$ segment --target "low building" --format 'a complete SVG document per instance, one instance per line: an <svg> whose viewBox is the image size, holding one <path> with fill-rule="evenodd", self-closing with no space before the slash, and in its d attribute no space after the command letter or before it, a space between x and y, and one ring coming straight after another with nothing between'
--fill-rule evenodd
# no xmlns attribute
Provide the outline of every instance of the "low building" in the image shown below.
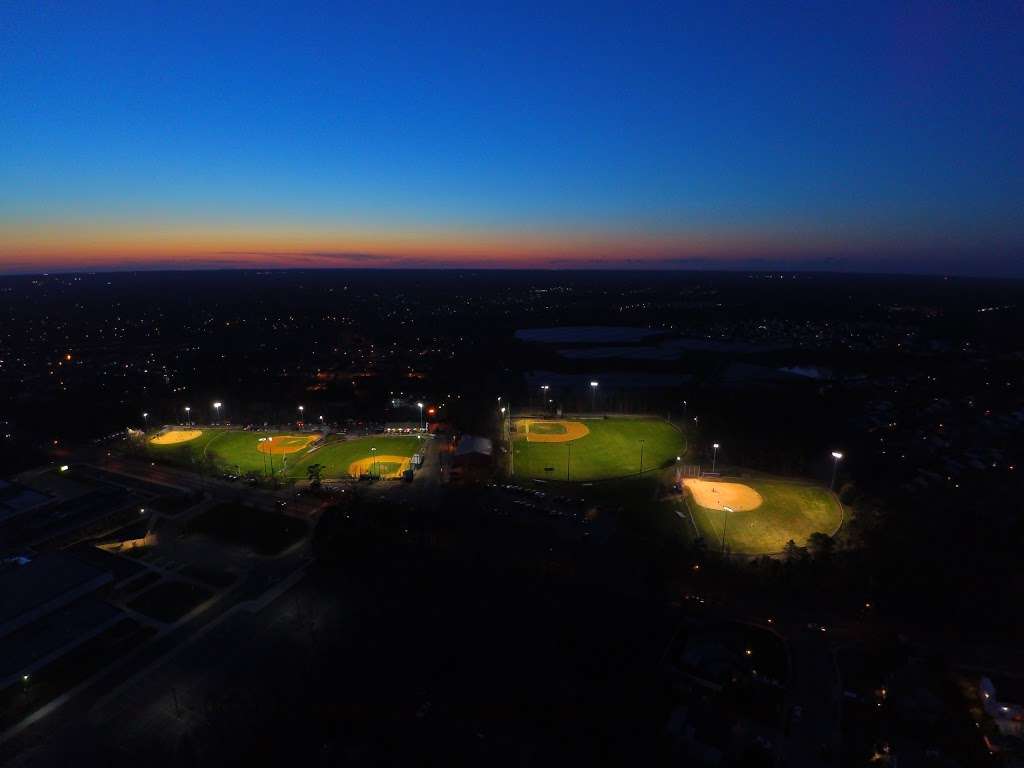
<svg viewBox="0 0 1024 768"><path fill-rule="evenodd" d="M451 479L462 479L476 481L486 479L493 467L493 445L490 439L483 437L471 435L463 435L458 439L451 464Z"/></svg>

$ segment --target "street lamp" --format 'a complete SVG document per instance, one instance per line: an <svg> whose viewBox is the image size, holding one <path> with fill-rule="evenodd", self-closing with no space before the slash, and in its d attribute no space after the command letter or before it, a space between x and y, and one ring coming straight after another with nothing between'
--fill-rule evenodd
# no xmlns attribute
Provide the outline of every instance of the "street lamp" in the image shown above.
<svg viewBox="0 0 1024 768"><path fill-rule="evenodd" d="M302 421L303 419L304 406L299 404L298 408L299 414L299 420Z"/></svg>
<svg viewBox="0 0 1024 768"><path fill-rule="evenodd" d="M834 460L833 469L830 486L830 490L834 491L834 487L836 478L839 461L843 459L844 456L842 452L834 451L831 454Z"/></svg>
<svg viewBox="0 0 1024 768"><path fill-rule="evenodd" d="M596 392L600 382L595 381L591 381L590 384L592 395L592 412L596 410Z"/></svg>
<svg viewBox="0 0 1024 768"><path fill-rule="evenodd" d="M190 410L191 410L190 406L185 406L184 411L185 409L186 417L186 423L191 426Z"/></svg>
<svg viewBox="0 0 1024 768"><path fill-rule="evenodd" d="M720 443L714 443L713 446L714 451L713 456L713 467L712 472L714 473L716 470L717 458L717 454L720 447Z"/></svg>
<svg viewBox="0 0 1024 768"><path fill-rule="evenodd" d="M722 554L725 554L726 539L726 535L728 519L728 514L734 511L731 507L727 506L723 506L723 510L726 514L725 515L723 527L722 546Z"/></svg>
<svg viewBox="0 0 1024 768"><path fill-rule="evenodd" d="M416 402L419 409L421 425L421 431L424 427L423 416L423 407L424 407L422 402Z"/></svg>
<svg viewBox="0 0 1024 768"><path fill-rule="evenodd" d="M144 430L149 428L148 427L148 416L149 416L148 412L144 412L143 411L142 416L144 420Z"/></svg>
<svg viewBox="0 0 1024 768"><path fill-rule="evenodd" d="M219 422L219 411L222 405L221 401L217 401L213 403L213 407L215 410L215 421Z"/></svg>

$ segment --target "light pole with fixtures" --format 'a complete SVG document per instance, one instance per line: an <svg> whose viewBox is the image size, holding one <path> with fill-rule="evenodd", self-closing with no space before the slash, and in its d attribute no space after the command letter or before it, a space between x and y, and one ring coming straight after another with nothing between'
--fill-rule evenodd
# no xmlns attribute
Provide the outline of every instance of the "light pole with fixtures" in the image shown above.
<svg viewBox="0 0 1024 768"><path fill-rule="evenodd" d="M591 381L590 384L592 396L592 412L596 411L596 392L600 382L595 381Z"/></svg>
<svg viewBox="0 0 1024 768"><path fill-rule="evenodd" d="M423 402L416 402L419 409L420 420L421 424L420 428L423 430L425 426L423 419L424 419L423 412Z"/></svg>
<svg viewBox="0 0 1024 768"><path fill-rule="evenodd" d="M830 485L830 490L834 491L834 487L836 479L837 471L839 462L843 459L844 455L842 452L834 451L831 454L834 460L833 469Z"/></svg>
<svg viewBox="0 0 1024 768"><path fill-rule="evenodd" d="M191 420L190 413L191 409L190 406L185 406L184 411L185 409L186 417L186 425L192 426L191 425Z"/></svg>
<svg viewBox="0 0 1024 768"><path fill-rule="evenodd" d="M735 511L731 507L727 506L723 506L723 511L725 512L725 516L723 525L722 548L722 554L725 555L726 539L726 535L728 520L728 513Z"/></svg>
<svg viewBox="0 0 1024 768"><path fill-rule="evenodd" d="M219 422L219 412L222 405L221 401L216 401L212 404L215 411L215 422Z"/></svg>
<svg viewBox="0 0 1024 768"><path fill-rule="evenodd" d="M713 445L713 466L712 470L713 474L716 470L717 462L717 454L720 447L720 444L716 442Z"/></svg>

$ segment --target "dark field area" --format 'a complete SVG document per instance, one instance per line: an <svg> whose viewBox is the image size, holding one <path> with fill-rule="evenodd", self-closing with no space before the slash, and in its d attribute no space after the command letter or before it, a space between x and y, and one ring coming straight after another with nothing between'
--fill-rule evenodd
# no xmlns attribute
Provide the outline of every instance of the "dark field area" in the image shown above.
<svg viewBox="0 0 1024 768"><path fill-rule="evenodd" d="M132 609L165 623L176 621L211 596L210 592L189 583L177 581L162 581L139 595L128 604Z"/></svg>
<svg viewBox="0 0 1024 768"><path fill-rule="evenodd" d="M224 542L246 547L260 555L269 556L278 554L301 539L308 529L302 521L280 514L270 513L236 504L226 503L217 506L189 521L187 530L191 534L204 534Z"/></svg>

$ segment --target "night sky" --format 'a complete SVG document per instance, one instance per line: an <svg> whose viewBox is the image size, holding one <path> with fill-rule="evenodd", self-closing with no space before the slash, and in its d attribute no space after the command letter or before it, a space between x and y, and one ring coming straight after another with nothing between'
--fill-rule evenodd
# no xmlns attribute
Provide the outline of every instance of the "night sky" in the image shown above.
<svg viewBox="0 0 1024 768"><path fill-rule="evenodd" d="M1024 276L1024 2L1006 2L628 3L327 3L55 2L7 0L0 11L0 273L91 268L262 266L764 267Z"/></svg>

